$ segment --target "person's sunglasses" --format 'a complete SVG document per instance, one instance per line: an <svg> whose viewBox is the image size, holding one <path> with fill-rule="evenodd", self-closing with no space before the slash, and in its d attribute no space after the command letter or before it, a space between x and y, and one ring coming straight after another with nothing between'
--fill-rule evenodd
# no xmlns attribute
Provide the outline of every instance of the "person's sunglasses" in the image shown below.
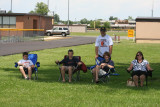
<svg viewBox="0 0 160 107"><path fill-rule="evenodd" d="M135 55L138 56L142 56L140 55Z"/></svg>

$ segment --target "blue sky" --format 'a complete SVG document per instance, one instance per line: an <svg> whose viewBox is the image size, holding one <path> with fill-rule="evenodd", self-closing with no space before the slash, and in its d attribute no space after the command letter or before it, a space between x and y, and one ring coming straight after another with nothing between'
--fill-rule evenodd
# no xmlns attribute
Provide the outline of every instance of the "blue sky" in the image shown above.
<svg viewBox="0 0 160 107"><path fill-rule="evenodd" d="M79 19L86 18L90 20L101 19L109 20L107 19L111 16L115 16L119 18L120 19L124 19L129 17L127 16L133 16L131 17L135 18L138 16L151 16L151 12L152 4L153 0L70 0L70 19L74 21L77 20L81 20ZM12 0L13 2L13 12L18 13L27 13L32 10L34 10L35 6L37 2L42 2L47 3L48 0ZM61 20L67 20L68 16L67 17L68 7L68 0L49 0L50 4L49 7L50 11L55 11L55 13L59 14ZM154 0L154 16L156 17L160 17L160 0ZM1 9L9 11L10 9L10 4L11 0L0 0L0 7Z"/></svg>

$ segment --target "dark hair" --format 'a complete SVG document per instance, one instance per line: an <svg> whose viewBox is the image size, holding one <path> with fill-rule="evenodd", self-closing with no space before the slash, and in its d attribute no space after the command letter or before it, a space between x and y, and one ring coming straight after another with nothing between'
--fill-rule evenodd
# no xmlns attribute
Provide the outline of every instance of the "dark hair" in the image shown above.
<svg viewBox="0 0 160 107"><path fill-rule="evenodd" d="M68 53L71 52L73 53L73 51L74 50L70 49L69 48Z"/></svg>
<svg viewBox="0 0 160 107"><path fill-rule="evenodd" d="M108 56L110 57L110 53L109 52L105 52L103 55L103 57Z"/></svg>
<svg viewBox="0 0 160 107"><path fill-rule="evenodd" d="M23 56L26 55L28 55L28 52L23 52Z"/></svg>
<svg viewBox="0 0 160 107"><path fill-rule="evenodd" d="M100 31L105 32L107 31L105 27L101 27L100 30Z"/></svg>
<svg viewBox="0 0 160 107"><path fill-rule="evenodd" d="M142 52L140 51L139 50L136 54L135 59L138 60L137 56L139 53L142 57L142 60L144 60L144 57Z"/></svg>

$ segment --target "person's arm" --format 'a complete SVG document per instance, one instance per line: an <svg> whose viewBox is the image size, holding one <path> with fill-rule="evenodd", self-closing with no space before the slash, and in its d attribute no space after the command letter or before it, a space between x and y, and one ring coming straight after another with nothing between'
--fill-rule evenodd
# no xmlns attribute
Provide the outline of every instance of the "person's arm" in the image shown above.
<svg viewBox="0 0 160 107"><path fill-rule="evenodd" d="M98 47L96 45L95 50L95 55L96 53L95 59L99 58L98 57Z"/></svg>
<svg viewBox="0 0 160 107"><path fill-rule="evenodd" d="M108 66L109 68L113 68L115 67L109 64L103 63L100 65L102 69L104 66Z"/></svg>
<svg viewBox="0 0 160 107"><path fill-rule="evenodd" d="M99 41L98 37L97 36L95 43L95 52L96 56L95 54L95 59L99 58L98 57L98 53Z"/></svg>
<svg viewBox="0 0 160 107"><path fill-rule="evenodd" d="M148 71L153 71L153 70L148 63L146 66Z"/></svg>
<svg viewBox="0 0 160 107"><path fill-rule="evenodd" d="M109 48L109 52L111 56L112 53L113 45L110 45Z"/></svg>
<svg viewBox="0 0 160 107"><path fill-rule="evenodd" d="M21 60L18 62L18 66L24 66L24 65Z"/></svg>
<svg viewBox="0 0 160 107"><path fill-rule="evenodd" d="M35 67L32 61L30 59L29 62L30 61L29 65L32 69L33 68Z"/></svg>
<svg viewBox="0 0 160 107"><path fill-rule="evenodd" d="M131 63L129 67L128 66L127 71L131 71L133 68L133 64Z"/></svg>

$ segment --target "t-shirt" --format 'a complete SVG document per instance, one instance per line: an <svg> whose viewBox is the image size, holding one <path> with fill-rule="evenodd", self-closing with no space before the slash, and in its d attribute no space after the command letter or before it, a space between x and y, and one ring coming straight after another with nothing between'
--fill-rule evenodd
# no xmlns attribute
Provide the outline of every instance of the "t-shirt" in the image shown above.
<svg viewBox="0 0 160 107"><path fill-rule="evenodd" d="M108 65L114 66L114 62L111 60L110 59L107 63L105 60L103 60L100 62L100 66L102 63L110 64Z"/></svg>
<svg viewBox="0 0 160 107"><path fill-rule="evenodd" d="M27 69L28 67L34 65L32 61L30 60L25 60L23 59L21 60L17 63L24 64Z"/></svg>
<svg viewBox="0 0 160 107"><path fill-rule="evenodd" d="M105 35L103 38L101 35L96 38L95 46L98 47L98 53L100 56L104 56L102 55L106 52L109 52L109 46L113 45L113 43L112 39L109 35Z"/></svg>
<svg viewBox="0 0 160 107"><path fill-rule="evenodd" d="M147 71L147 64L148 64L150 63L146 60L144 60L140 63L138 63L138 61L136 59L131 62L133 65L133 71L139 71L137 70L143 71Z"/></svg>
<svg viewBox="0 0 160 107"><path fill-rule="evenodd" d="M78 59L74 57L71 59L70 60L68 56L67 58L64 58L60 63L60 64L64 64L64 66L75 66L76 68L78 61L79 63L79 59Z"/></svg>

